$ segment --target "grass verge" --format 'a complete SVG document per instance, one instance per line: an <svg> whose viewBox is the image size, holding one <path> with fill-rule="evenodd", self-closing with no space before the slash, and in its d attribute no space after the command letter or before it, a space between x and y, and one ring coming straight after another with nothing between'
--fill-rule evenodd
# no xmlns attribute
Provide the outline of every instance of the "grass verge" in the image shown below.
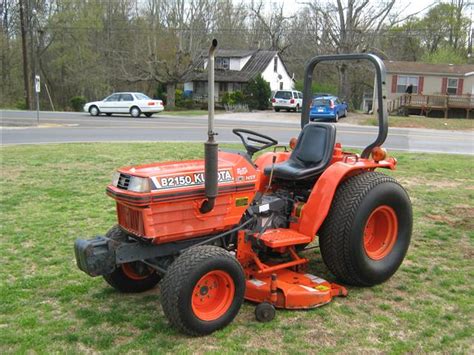
<svg viewBox="0 0 474 355"><path fill-rule="evenodd" d="M423 154L396 154L400 169L392 173L408 190L413 203L415 222L412 242L407 258L393 278L381 285L371 288L349 288L349 295L321 308L309 311L278 311L275 321L266 324L256 323L253 313L254 306L246 302L234 322L226 328L204 338L185 337L169 327L160 308L158 288L142 294L126 295L117 293L100 278L90 278L76 268L72 247L76 238L102 234L115 223L115 207L113 201L105 196L105 188L114 169L120 166L170 159L179 160L201 156L202 144L145 143L141 144L76 144L8 147L2 148L0 264L0 353L103 352L117 353L132 352L235 352L290 353L338 352L449 352L472 353L474 349L472 338L474 295L474 178L473 157ZM312 260L309 271L332 280L317 251L311 250L305 253Z"/></svg>
<svg viewBox="0 0 474 355"><path fill-rule="evenodd" d="M391 127L414 128L420 128L444 130L474 130L474 119L464 119L450 118L446 119L442 118L434 118L418 116L410 116L406 117L396 116L390 116L389 123ZM373 117L365 117L359 120L358 119L359 124L366 125L378 126L378 120Z"/></svg>

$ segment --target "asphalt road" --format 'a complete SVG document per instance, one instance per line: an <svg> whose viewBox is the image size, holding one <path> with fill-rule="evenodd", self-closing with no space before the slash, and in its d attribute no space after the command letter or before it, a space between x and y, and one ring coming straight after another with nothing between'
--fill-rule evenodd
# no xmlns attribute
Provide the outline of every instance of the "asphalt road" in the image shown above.
<svg viewBox="0 0 474 355"><path fill-rule="evenodd" d="M134 119L129 116L106 116L92 117L86 113L40 112L40 125L36 126L36 112L1 110L0 114L1 118L1 145L58 143L73 142L122 142L145 141L184 141L203 142L207 137L207 116L184 117L160 115L155 115L151 118L142 118ZM387 149L404 151L467 154L474 155L474 132L414 129L390 128L388 139L384 145ZM218 142L240 142L232 132L233 128L245 128L269 135L286 144L291 137L297 136L300 130L299 121L299 114L291 113L257 112L259 113L237 113L216 115L215 126ZM360 126L345 124L341 120L337 125L337 141L348 147L362 148L375 139L377 132L377 127Z"/></svg>

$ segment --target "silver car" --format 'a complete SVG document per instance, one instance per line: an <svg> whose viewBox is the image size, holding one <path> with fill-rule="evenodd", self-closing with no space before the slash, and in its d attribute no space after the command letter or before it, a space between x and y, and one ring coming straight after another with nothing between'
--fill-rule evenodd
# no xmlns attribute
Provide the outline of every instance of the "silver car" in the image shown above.
<svg viewBox="0 0 474 355"><path fill-rule="evenodd" d="M114 93L101 101L89 102L84 105L84 111L89 113L93 116L97 116L103 113L109 116L113 114L129 114L133 117L139 117L142 113L147 117L151 117L154 113L158 113L164 111L164 106L162 100L155 100L142 93L132 92L122 92L118 93Z"/></svg>

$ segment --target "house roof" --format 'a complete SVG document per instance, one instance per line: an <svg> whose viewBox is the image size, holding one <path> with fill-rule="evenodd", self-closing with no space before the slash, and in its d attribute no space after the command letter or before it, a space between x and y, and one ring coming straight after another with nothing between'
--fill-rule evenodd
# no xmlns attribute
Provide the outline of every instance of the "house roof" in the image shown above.
<svg viewBox="0 0 474 355"><path fill-rule="evenodd" d="M215 69L215 82L247 82L263 72L267 67L269 63L278 53L277 51L252 50L250 51L228 50L219 50L216 55L216 57L227 57L232 56L226 53L233 53L235 57L245 57L249 55L253 55L251 57L240 71L234 70L229 70ZM183 80L187 82L192 81L207 81L207 71L204 67L204 63L207 57L203 56L196 61L193 69L189 73L184 76ZM283 64L284 68L288 72L285 65Z"/></svg>
<svg viewBox="0 0 474 355"><path fill-rule="evenodd" d="M463 76L467 76L474 75L474 65L470 64L455 65L453 64L434 64L418 62L398 61L384 61L386 68L388 73L405 74L421 74L440 75Z"/></svg>

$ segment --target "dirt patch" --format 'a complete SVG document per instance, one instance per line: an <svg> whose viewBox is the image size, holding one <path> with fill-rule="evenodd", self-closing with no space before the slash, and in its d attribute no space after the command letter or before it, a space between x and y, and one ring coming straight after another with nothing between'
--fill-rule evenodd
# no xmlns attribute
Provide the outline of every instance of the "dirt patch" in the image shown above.
<svg viewBox="0 0 474 355"><path fill-rule="evenodd" d="M453 215L458 217L458 221L457 219L456 224L459 228L469 231L470 231L474 230L474 208L473 206L463 205L457 205L448 212Z"/></svg>

